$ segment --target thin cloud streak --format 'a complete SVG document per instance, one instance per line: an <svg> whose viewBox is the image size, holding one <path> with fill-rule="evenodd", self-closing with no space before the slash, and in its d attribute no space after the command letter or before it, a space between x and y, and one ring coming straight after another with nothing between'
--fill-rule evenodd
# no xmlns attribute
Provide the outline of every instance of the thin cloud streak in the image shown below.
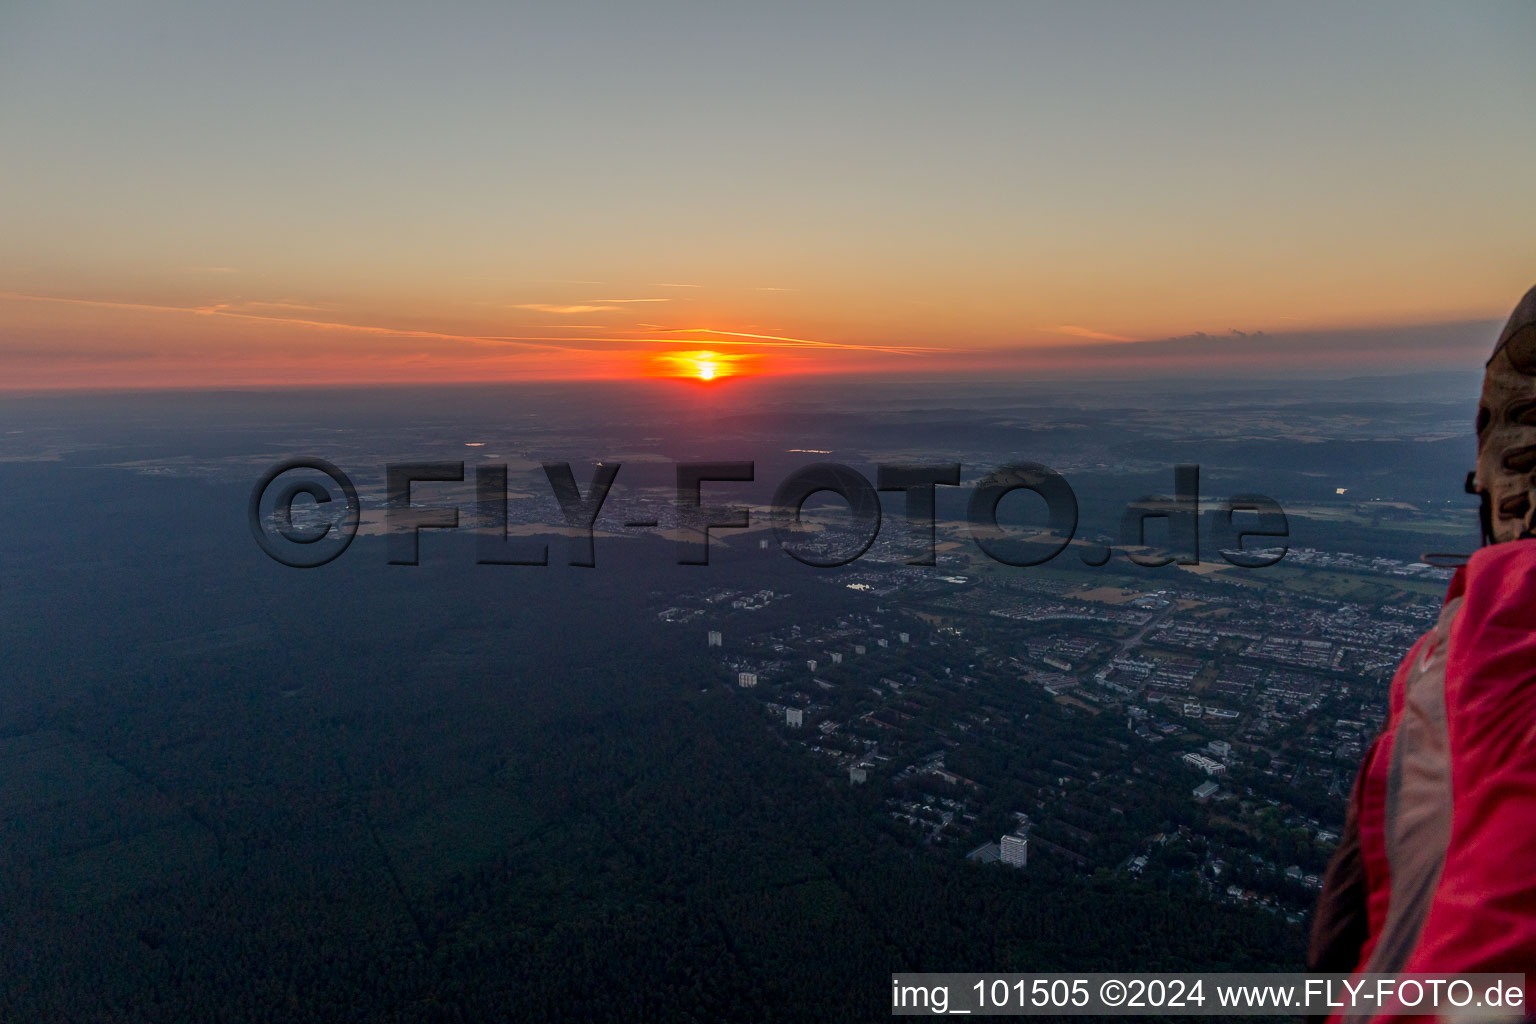
<svg viewBox="0 0 1536 1024"><path fill-rule="evenodd" d="M370 335L430 339L485 344L521 344L530 349L569 351L556 344L536 344L540 342L557 342L565 340L557 337L539 338L508 336L479 336L304 319L238 312L224 305L193 307L31 295L22 293L2 292L0 296L7 299L98 308L121 309L149 312L184 314L277 324L302 328L332 330Z"/></svg>
<svg viewBox="0 0 1536 1024"><path fill-rule="evenodd" d="M367 335L438 340L484 345L511 345L535 350L570 353L589 352L594 350L575 347L577 343L588 342L603 346L669 344L697 344L695 338L623 337L583 337L474 335L266 315L241 312L225 304L206 306L182 306L35 295L0 291L0 297L24 301L90 307L213 317L318 330L330 330ZM911 355L961 350L910 346L881 346L834 342L703 328L674 329L658 328L672 334L705 334L716 336L715 344L743 347L774 348L794 348Z"/></svg>
<svg viewBox="0 0 1536 1024"><path fill-rule="evenodd" d="M585 304L569 305L535 304L517 304L508 308L510 308L556 314L571 314L611 310L618 307L606 305L591 305Z"/></svg>
<svg viewBox="0 0 1536 1024"><path fill-rule="evenodd" d="M941 352L958 352L960 349L913 346L879 346L832 342L702 328L673 329L671 333L700 333L740 338L761 339L765 347L784 347L773 343L787 343L792 346L823 348L842 350L877 352L907 355ZM720 344L752 344L752 342L741 342L721 341Z"/></svg>
<svg viewBox="0 0 1536 1024"><path fill-rule="evenodd" d="M323 306L293 302L275 302L251 300L236 303L220 304L218 308L237 308L276 309L296 311L319 312L326 312L336 308L331 306Z"/></svg>
<svg viewBox="0 0 1536 1024"><path fill-rule="evenodd" d="M1115 342L1132 342L1138 340L1130 337L1102 332L1075 325L1061 325L1051 329L1058 333L1088 339Z"/></svg>

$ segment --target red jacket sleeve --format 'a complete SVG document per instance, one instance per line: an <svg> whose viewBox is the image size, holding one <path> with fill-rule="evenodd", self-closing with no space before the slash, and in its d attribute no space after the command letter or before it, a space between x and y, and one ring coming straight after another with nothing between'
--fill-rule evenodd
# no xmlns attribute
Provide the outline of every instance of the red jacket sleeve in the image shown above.
<svg viewBox="0 0 1536 1024"><path fill-rule="evenodd" d="M1443 871L1418 943L1406 971L1536 971L1536 539L1490 546L1476 553L1466 570L1464 602L1451 627L1446 661L1446 703L1451 757L1452 825Z"/></svg>

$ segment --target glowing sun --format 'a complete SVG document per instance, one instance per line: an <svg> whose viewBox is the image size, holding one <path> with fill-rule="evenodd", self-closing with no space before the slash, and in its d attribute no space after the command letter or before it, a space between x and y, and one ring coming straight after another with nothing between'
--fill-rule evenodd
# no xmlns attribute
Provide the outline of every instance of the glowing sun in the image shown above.
<svg viewBox="0 0 1536 1024"><path fill-rule="evenodd" d="M709 351L683 351L663 354L655 357L654 372L658 375L684 378L705 382L713 381L747 372L746 357Z"/></svg>

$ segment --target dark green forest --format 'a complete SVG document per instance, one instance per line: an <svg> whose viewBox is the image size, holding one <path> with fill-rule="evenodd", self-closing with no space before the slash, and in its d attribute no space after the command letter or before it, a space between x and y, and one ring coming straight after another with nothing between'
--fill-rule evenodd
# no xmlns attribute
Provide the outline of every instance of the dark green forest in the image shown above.
<svg viewBox="0 0 1536 1024"><path fill-rule="evenodd" d="M1043 855L1020 872L916 844L884 814L880 786L855 787L818 769L734 689L699 640L655 628L655 596L678 583L761 577L728 562L689 577L659 544L604 549L604 571L475 572L469 545L434 539L420 568L386 567L379 543L363 538L347 558L307 576L263 560L240 531L244 487L111 475L49 466L10 471L9 521L22 522L16 495L47 493L60 509L107 507L125 524L117 533L68 528L7 537L7 682L0 724L0 1021L189 1021L868 1020L886 1017L892 971L1292 970L1302 962L1302 932L1280 916L1078 869Z"/></svg>
<svg viewBox="0 0 1536 1024"><path fill-rule="evenodd" d="M1027 873L943 858L904 845L884 824L869 793L829 783L803 766L742 702L721 690L638 709L578 716L530 736L487 774L399 829L388 806L396 792L386 777L359 781L364 797L346 806L303 805L281 789L246 794L268 827L218 837L216 850L157 887L82 906L68 897L6 920L1 933L10 956L30 952L0 983L7 1019L340 1021L351 1020L866 1020L885 1015L891 971L1254 970L1293 967L1300 959L1298 932L1270 914L1214 906L1182 895L1079 875L1042 857Z"/></svg>

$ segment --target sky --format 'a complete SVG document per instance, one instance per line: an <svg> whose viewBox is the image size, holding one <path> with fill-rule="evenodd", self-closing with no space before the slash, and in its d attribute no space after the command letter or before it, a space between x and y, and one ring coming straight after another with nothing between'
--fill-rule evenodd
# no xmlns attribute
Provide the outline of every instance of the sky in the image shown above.
<svg viewBox="0 0 1536 1024"><path fill-rule="evenodd" d="M1536 278L1536 189L1536 6L1529 3L992 2L331 4L8 1L0 19L0 388L218 386L496 380L741 373L1135 373L1221 368L1348 373L1478 365L1505 315Z"/></svg>

